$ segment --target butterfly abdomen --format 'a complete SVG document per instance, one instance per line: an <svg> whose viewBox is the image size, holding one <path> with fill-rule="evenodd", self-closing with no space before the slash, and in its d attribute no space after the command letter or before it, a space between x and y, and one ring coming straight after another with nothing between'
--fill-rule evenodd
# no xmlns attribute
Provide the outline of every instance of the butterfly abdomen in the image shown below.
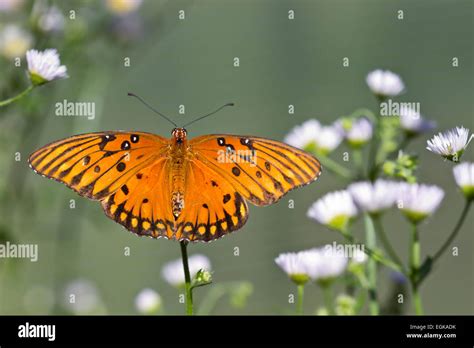
<svg viewBox="0 0 474 348"><path fill-rule="evenodd" d="M172 194L171 197L171 205L173 214L176 220L178 218L185 206L184 195L185 197L186 170L187 162L185 158L185 153L179 150L172 153L170 177L171 189Z"/></svg>

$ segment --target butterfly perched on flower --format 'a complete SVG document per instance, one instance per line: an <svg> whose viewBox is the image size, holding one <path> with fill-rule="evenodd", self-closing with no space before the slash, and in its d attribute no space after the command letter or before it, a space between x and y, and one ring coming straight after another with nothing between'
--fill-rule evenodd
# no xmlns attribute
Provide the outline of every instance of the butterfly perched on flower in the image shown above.
<svg viewBox="0 0 474 348"><path fill-rule="evenodd" d="M37 173L63 183L81 195L100 202L106 215L137 235L188 241L211 241L240 228L246 223L248 216L247 201L258 206L265 206L274 203L290 190L308 184L317 179L321 172L321 166L318 160L306 152L280 142L258 137L221 134L199 136L188 140L186 128L175 127L169 139L151 133L124 131L107 131L73 136L47 145L34 152L29 158L30 167Z"/></svg>

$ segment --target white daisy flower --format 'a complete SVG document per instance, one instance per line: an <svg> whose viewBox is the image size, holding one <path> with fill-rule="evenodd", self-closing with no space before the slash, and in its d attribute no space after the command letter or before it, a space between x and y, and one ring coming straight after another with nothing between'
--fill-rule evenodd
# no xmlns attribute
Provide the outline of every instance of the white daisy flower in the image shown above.
<svg viewBox="0 0 474 348"><path fill-rule="evenodd" d="M357 215L357 209L348 191L342 190L328 193L311 205L307 213L307 216L322 224L327 226L333 229L343 231L347 226L349 220Z"/></svg>
<svg viewBox="0 0 474 348"><path fill-rule="evenodd" d="M388 70L382 70L378 69L369 73L366 78L366 82L371 91L376 95L384 98L389 97L394 97L398 95L403 91L405 87L403 82L400 77L396 74Z"/></svg>
<svg viewBox="0 0 474 348"><path fill-rule="evenodd" d="M349 119L336 121L336 126L344 136L349 144L354 147L359 147L367 143L372 137L373 132L373 128L372 124L368 119L364 117L359 118L354 120Z"/></svg>
<svg viewBox="0 0 474 348"><path fill-rule="evenodd" d="M432 152L452 161L457 162L460 158L464 151L467 147L472 139L474 134L469 135L469 129L465 128L461 126L447 131L443 133L440 132L431 139L427 141L427 149Z"/></svg>
<svg viewBox="0 0 474 348"><path fill-rule="evenodd" d="M436 122L434 121L424 119L421 114L417 111L410 108L402 108L400 114L400 125L403 130L409 135L416 135L430 131L436 127Z"/></svg>
<svg viewBox="0 0 474 348"><path fill-rule="evenodd" d="M310 278L308 273L309 261L309 254L306 252L292 252L288 253L282 253L275 259L275 263L289 276L291 280L297 284L303 284L307 282Z"/></svg>
<svg viewBox="0 0 474 348"><path fill-rule="evenodd" d="M331 125L332 126L322 126L319 134L316 143L317 150L324 155L328 154L334 150L339 146L343 139L342 135L340 133L335 126Z"/></svg>
<svg viewBox="0 0 474 348"><path fill-rule="evenodd" d="M106 6L108 10L114 14L119 15L125 15L137 10L141 5L142 4L142 0L106 0Z"/></svg>
<svg viewBox="0 0 474 348"><path fill-rule="evenodd" d="M82 315L87 314L95 314L101 311L102 305L101 299L98 291L95 285L91 281L84 279L77 279L69 283L68 283L64 291L64 303L66 307L74 313Z"/></svg>
<svg viewBox="0 0 474 348"><path fill-rule="evenodd" d="M399 184L396 182L379 179L372 183L368 181L354 183L349 186L348 189L354 201L360 210L369 212L373 214L380 213L388 209L394 205L398 197L398 190Z"/></svg>
<svg viewBox="0 0 474 348"><path fill-rule="evenodd" d="M146 288L139 292L135 299L135 307L139 313L144 314L156 314L160 310L162 302L161 297L157 292L148 288Z"/></svg>
<svg viewBox="0 0 474 348"><path fill-rule="evenodd" d="M302 252L307 255L306 257L308 261L308 273L311 279L318 282L322 285L343 273L346 269L348 260L341 251L335 249L333 245L329 244L319 248L315 248Z"/></svg>
<svg viewBox="0 0 474 348"><path fill-rule="evenodd" d="M283 141L293 146L312 152L316 151L327 154L334 150L342 142L342 136L335 126L322 126L316 119L311 119L293 128Z"/></svg>
<svg viewBox="0 0 474 348"><path fill-rule="evenodd" d="M38 23L41 30L45 32L57 32L61 31L64 27L65 23L65 19L61 11L55 6L51 6L44 11L39 18Z"/></svg>
<svg viewBox="0 0 474 348"><path fill-rule="evenodd" d="M456 183L461 189L465 196L469 199L474 199L474 163L470 162L466 162L457 165L453 168L453 172Z"/></svg>
<svg viewBox="0 0 474 348"><path fill-rule="evenodd" d="M306 149L309 147L316 145L316 140L321 128L321 124L316 119L311 119L304 122L303 124L295 126L290 132L290 133L285 136L284 141L288 144L301 149Z"/></svg>
<svg viewBox="0 0 474 348"><path fill-rule="evenodd" d="M177 259L164 265L162 269L162 275L165 281L171 285L177 287L182 287L185 283L185 277L182 263L182 259ZM195 277L199 270L203 269L204 270L211 271L211 264L209 258L201 254L196 254L189 257L188 263L191 279Z"/></svg>
<svg viewBox="0 0 474 348"><path fill-rule="evenodd" d="M40 85L54 80L68 78L66 66L60 64L59 56L56 49L46 49L45 51L41 52L37 50L29 50L26 54L30 78L33 84Z"/></svg>
<svg viewBox="0 0 474 348"><path fill-rule="evenodd" d="M8 59L12 59L23 56L27 50L32 46L33 38L30 33L26 31L15 25L7 25L0 33L0 54Z"/></svg>
<svg viewBox="0 0 474 348"><path fill-rule="evenodd" d="M417 223L423 220L434 212L439 206L444 196L444 191L436 185L414 184L403 183L399 185L399 191L398 206L408 219L414 223Z"/></svg>

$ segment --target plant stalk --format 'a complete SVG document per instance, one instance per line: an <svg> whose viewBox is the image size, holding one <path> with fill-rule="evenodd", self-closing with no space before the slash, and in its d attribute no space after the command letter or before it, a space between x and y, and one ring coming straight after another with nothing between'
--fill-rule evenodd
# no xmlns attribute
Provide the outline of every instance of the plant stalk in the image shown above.
<svg viewBox="0 0 474 348"><path fill-rule="evenodd" d="M185 278L185 282L186 304L186 314L189 315L193 315L193 301L191 284L191 280L188 261L187 248L188 242L186 241L180 241L181 252L183 267Z"/></svg>

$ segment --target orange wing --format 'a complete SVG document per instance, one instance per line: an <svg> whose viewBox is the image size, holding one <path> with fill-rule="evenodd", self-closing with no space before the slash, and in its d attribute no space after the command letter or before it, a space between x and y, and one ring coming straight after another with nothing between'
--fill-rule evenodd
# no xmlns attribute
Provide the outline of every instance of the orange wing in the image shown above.
<svg viewBox="0 0 474 348"><path fill-rule="evenodd" d="M123 186L129 178L145 167L151 164L165 154L169 141L164 138L149 133L131 132L100 132L74 136L47 145L34 152L29 158L30 167L37 173L65 184L80 194L90 199L99 200L111 194Z"/></svg>
<svg viewBox="0 0 474 348"><path fill-rule="evenodd" d="M174 238L176 230L175 223L171 207L171 199L169 179L169 158L162 156L150 166L140 169L135 175L131 176L121 188L109 196L102 200L102 205L106 215L117 222L122 225L130 231L141 236L144 235L156 238L162 237L169 238Z"/></svg>
<svg viewBox="0 0 474 348"><path fill-rule="evenodd" d="M242 227L246 223L248 216L248 208L244 198L240 195L229 181L211 169L200 161L190 161L187 171L185 194L185 205L183 210L176 223L176 239L184 239L192 241L208 241L216 239L227 233L234 231Z"/></svg>
<svg viewBox="0 0 474 348"><path fill-rule="evenodd" d="M29 161L31 168L39 174L63 183L81 195L94 200L100 200L106 215L133 232L142 235L170 237L173 233L170 228L170 223L173 219L170 209L170 198L168 180L168 159L166 155L170 142L165 138L152 134L140 132L101 132L79 135L54 142L39 149L30 156Z"/></svg>
<svg viewBox="0 0 474 348"><path fill-rule="evenodd" d="M195 138L190 141L191 150L194 155L195 159L229 182L240 195L255 205L262 206L268 205L276 202L285 194L291 190L310 183L318 178L321 172L320 162L313 156L301 150L277 141L249 136L223 135L206 135Z"/></svg>

